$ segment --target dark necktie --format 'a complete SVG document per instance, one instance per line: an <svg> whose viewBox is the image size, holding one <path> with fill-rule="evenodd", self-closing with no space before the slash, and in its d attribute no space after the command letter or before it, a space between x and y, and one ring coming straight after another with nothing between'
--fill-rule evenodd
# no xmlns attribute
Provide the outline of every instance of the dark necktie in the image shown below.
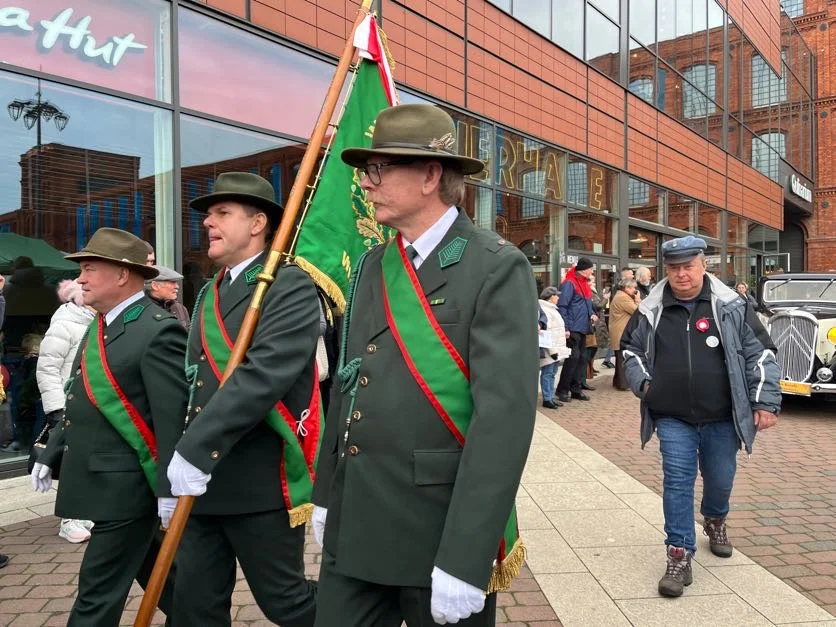
<svg viewBox="0 0 836 627"><path fill-rule="evenodd" d="M232 280L230 271L227 269L222 279L221 283L219 287L219 298L223 299L225 295L229 290Z"/></svg>
<svg viewBox="0 0 836 627"><path fill-rule="evenodd" d="M418 255L417 251L416 251L412 245L407 245L405 248L406 255L414 267L415 265L415 259Z"/></svg>

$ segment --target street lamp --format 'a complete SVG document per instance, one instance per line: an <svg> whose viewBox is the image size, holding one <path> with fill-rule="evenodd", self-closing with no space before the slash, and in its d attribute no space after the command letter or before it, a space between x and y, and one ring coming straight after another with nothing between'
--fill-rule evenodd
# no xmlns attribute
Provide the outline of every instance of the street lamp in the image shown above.
<svg viewBox="0 0 836 627"><path fill-rule="evenodd" d="M28 131L35 127L37 128L36 135L37 148L36 157L35 212L35 237L40 239L41 235L41 153L42 136L41 131L41 120L48 121L52 120L59 132L63 131L69 121L69 116L50 102L42 100L39 80L35 100L14 100L7 105L8 114L13 121L18 121L22 116L24 125Z"/></svg>

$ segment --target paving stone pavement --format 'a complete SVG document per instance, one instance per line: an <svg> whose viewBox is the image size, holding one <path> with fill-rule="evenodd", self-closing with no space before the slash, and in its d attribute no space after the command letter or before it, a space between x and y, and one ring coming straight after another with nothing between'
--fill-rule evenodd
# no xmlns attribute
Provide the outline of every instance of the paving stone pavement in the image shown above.
<svg viewBox="0 0 836 627"><path fill-rule="evenodd" d="M777 426L757 435L751 457L740 454L728 521L730 539L743 553L832 614L836 614L836 402L785 396L783 409ZM619 392L612 388L611 371L602 369L601 375L589 382L597 389L590 393L591 402L574 402L556 410L540 410L546 415L643 484L661 495L662 479L658 440L654 437L642 452L639 441L639 401L629 392ZM698 515L701 485L698 480L695 508Z"/></svg>

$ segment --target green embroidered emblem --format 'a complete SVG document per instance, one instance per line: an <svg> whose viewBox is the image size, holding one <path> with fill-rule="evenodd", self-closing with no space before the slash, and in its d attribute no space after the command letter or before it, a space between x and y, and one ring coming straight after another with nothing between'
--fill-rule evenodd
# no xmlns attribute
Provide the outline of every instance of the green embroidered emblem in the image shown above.
<svg viewBox="0 0 836 627"><path fill-rule="evenodd" d="M445 298L438 298L428 301L431 306L435 305L439 305L443 304L446 300Z"/></svg>
<svg viewBox="0 0 836 627"><path fill-rule="evenodd" d="M468 241L467 239L457 236L438 253L441 268L444 268L453 265L461 260Z"/></svg>
<svg viewBox="0 0 836 627"><path fill-rule="evenodd" d="M123 316L123 323L126 324L135 320L139 318L144 310L146 306L138 304L131 308L126 311Z"/></svg>
<svg viewBox="0 0 836 627"><path fill-rule="evenodd" d="M249 285L256 283L258 274L262 272L263 266L259 264L253 267L245 273L246 282Z"/></svg>

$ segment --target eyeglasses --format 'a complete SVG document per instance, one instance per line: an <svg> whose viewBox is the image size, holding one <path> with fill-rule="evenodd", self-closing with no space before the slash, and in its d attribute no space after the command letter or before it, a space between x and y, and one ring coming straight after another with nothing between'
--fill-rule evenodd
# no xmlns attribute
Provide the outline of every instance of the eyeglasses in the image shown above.
<svg viewBox="0 0 836 627"><path fill-rule="evenodd" d="M381 169L388 167L402 165L407 165L414 162L407 160L398 160L396 161L374 163L370 163L363 167L358 167L357 170L361 180L364 176L368 176L373 185L381 185Z"/></svg>

